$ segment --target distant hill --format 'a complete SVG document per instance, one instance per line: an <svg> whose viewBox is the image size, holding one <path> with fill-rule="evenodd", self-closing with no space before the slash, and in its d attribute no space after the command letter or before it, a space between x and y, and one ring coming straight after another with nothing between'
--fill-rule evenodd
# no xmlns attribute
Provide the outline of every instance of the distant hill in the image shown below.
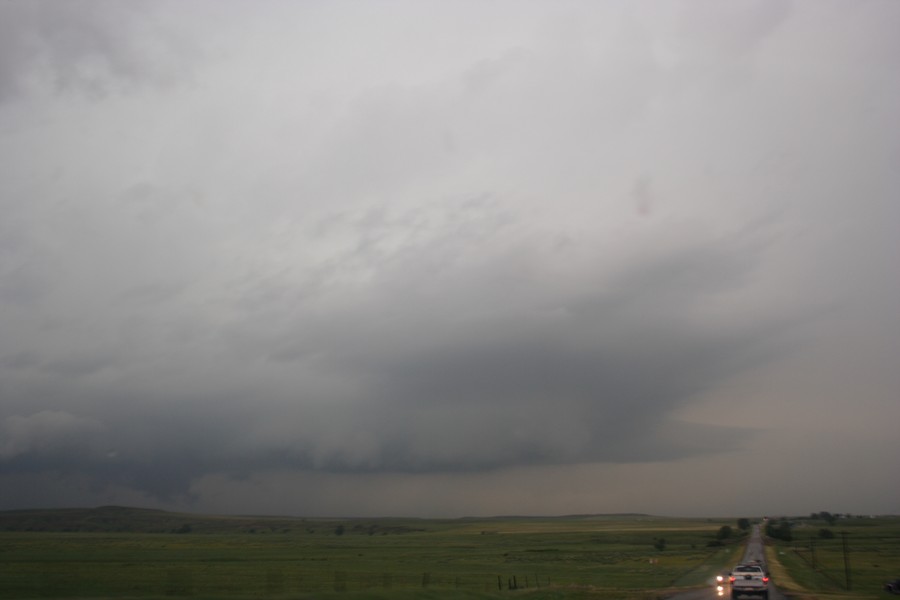
<svg viewBox="0 0 900 600"><path fill-rule="evenodd" d="M311 518L259 516L229 516L171 512L152 509L117 506L103 506L95 508L39 509L0 511L0 532L121 532L144 533L296 533L333 533L339 528L341 533L376 535L411 533L453 522L478 522L485 518L439 519L426 520L411 518L344 518ZM654 519L649 515L634 513L623 514L592 514L551 517L527 516L495 516L487 520L495 521L622 519Z"/></svg>
<svg viewBox="0 0 900 600"><path fill-rule="evenodd" d="M384 534L389 533L407 533L422 530L413 519L378 520L314 519L283 517L249 516L223 516L168 512L160 510L115 506L92 508L47 509L0 511L0 531L95 532L178 533L279 533L300 532L307 533L326 532L331 533L340 525L348 533Z"/></svg>
<svg viewBox="0 0 900 600"><path fill-rule="evenodd" d="M535 515L498 515L487 518L495 521L510 520L580 520L601 519L605 520L618 519L626 519L630 520L641 519L659 519L660 517L644 513L587 513L583 514L572 514L557 516ZM465 517L464 520L484 520L484 517Z"/></svg>

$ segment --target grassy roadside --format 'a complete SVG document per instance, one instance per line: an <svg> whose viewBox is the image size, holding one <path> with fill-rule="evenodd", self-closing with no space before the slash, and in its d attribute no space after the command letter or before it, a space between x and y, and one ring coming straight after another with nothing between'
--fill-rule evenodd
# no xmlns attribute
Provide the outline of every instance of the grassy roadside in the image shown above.
<svg viewBox="0 0 900 600"><path fill-rule="evenodd" d="M791 576L788 569L783 563L784 555L780 556L775 548L767 546L766 550L767 562L771 575L779 590L786 596L794 600L869 600L880 597L864 593L854 593L833 589L829 591L821 589L811 590L797 583ZM791 569L795 572L803 567L792 565Z"/></svg>
<svg viewBox="0 0 900 600"><path fill-rule="evenodd" d="M882 590L884 582L900 576L900 519L894 517L868 518L841 519L832 523L808 519L797 519L792 522L790 541L768 539L765 547L770 571L777 586L787 595L800 600L823 599L837 600L888 599L892 595Z"/></svg>
<svg viewBox="0 0 900 600"><path fill-rule="evenodd" d="M739 543L721 548L707 558L704 562L675 581L674 587L691 587L710 586L715 584L715 576L730 569L741 557L744 550L745 537Z"/></svg>
<svg viewBox="0 0 900 600"><path fill-rule="evenodd" d="M815 600L816 596L793 580L784 564L781 562L777 548L767 543L765 549L767 566L773 581L777 583L778 589L787 596L800 600Z"/></svg>

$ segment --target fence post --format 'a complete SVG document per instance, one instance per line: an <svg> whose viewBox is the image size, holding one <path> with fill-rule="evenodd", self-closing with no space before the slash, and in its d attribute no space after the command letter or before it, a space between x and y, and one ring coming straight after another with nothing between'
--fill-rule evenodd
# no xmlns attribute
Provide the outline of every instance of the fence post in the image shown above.
<svg viewBox="0 0 900 600"><path fill-rule="evenodd" d="M335 592L343 592L347 590L347 573L343 571L334 571L334 583L333 588Z"/></svg>
<svg viewBox="0 0 900 600"><path fill-rule="evenodd" d="M845 568L846 589L849 591L851 590L851 577L850 570L849 555L847 543L847 534L846 530L841 532L843 543L843 549Z"/></svg>

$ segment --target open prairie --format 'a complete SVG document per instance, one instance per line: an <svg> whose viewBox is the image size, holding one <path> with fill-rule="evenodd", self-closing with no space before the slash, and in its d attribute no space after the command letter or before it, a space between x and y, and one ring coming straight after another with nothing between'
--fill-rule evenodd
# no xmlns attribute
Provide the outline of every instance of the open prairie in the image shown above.
<svg viewBox="0 0 900 600"><path fill-rule="evenodd" d="M156 598L186 596L197 598L304 598L336 595L345 598L426 597L434 598L493 597L526 590L531 598L585 598L654 599L708 584L716 573L730 568L741 557L744 539L735 519L683 519L636 515L446 519L317 519L183 514L117 507L94 509L0 512L0 598ZM841 519L831 523L809 518L790 519L791 540L767 539L767 553L774 581L780 590L794 597L848 599L889 597L881 588L886 580L900 577L900 517ZM723 526L731 527L731 536L717 542Z"/></svg>
<svg viewBox="0 0 900 600"><path fill-rule="evenodd" d="M508 518L441 520L395 519L324 520L279 518L209 517L112 508L68 513L5 513L0 519L0 598L139 597L300 597L327 594L360 597L412 596L449 597L491 596L528 589L534 597L657 597L665 589L703 584L741 552L737 534L723 546L710 546L721 526L735 521L676 519L632 515L553 518Z"/></svg>

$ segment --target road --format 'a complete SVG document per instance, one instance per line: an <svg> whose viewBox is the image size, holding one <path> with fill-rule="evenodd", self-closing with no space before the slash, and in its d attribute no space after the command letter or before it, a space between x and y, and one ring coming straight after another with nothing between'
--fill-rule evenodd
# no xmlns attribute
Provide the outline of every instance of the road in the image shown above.
<svg viewBox="0 0 900 600"><path fill-rule="evenodd" d="M754 527L747 544L742 562L757 560L763 565L767 571L764 547L758 525ZM717 592L715 583L711 583L707 588L680 593L670 597L666 600L718 600L723 597ZM775 585L770 581L768 588L770 600L784 600L785 596L778 591ZM724 597L730 599L730 593L726 584L725 588ZM750 596L741 596L741 598L750 598Z"/></svg>

